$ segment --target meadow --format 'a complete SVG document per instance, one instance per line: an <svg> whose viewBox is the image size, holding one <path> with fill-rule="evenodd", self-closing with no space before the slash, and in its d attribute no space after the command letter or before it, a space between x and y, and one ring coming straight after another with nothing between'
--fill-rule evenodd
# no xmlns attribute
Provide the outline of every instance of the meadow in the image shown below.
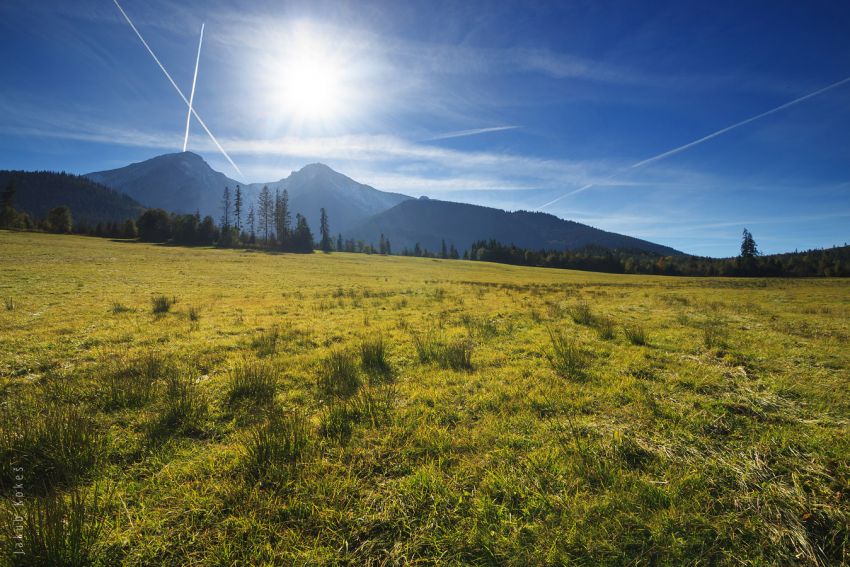
<svg viewBox="0 0 850 567"><path fill-rule="evenodd" d="M153 245L84 237L0 231L0 477L3 562L25 565L339 565L462 564L489 565L850 565L850 280L710 279L614 275L472 262L341 253L302 255Z"/></svg>

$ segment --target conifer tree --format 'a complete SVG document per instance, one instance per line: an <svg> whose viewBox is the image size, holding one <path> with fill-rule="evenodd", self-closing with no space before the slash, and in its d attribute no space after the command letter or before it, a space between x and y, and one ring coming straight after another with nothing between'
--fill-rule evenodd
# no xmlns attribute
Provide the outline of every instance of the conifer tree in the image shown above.
<svg viewBox="0 0 850 567"><path fill-rule="evenodd" d="M281 194L276 192L275 201L275 228L280 248L287 249L291 244L291 214L289 210L289 203L288 192L285 188Z"/></svg>
<svg viewBox="0 0 850 567"><path fill-rule="evenodd" d="M241 217L242 209L242 200L241 189L239 185L237 185L236 188L234 204L235 226L238 232L241 233L242 227Z"/></svg>
<svg viewBox="0 0 850 567"><path fill-rule="evenodd" d="M253 202L249 209L247 220L249 231L250 243L254 244L256 240L255 225L255 215Z"/></svg>
<svg viewBox="0 0 850 567"><path fill-rule="evenodd" d="M296 225L292 235L292 250L298 252L311 252L313 249L313 236L305 218L301 214L296 214Z"/></svg>
<svg viewBox="0 0 850 567"><path fill-rule="evenodd" d="M229 187L225 186L222 199L222 229L225 230L229 229L230 225L231 199Z"/></svg>
<svg viewBox="0 0 850 567"><path fill-rule="evenodd" d="M260 228L263 234L263 239L266 244L269 240L269 234L272 227L274 212L274 204L273 199L267 186L264 186L261 191L258 198L259 214L259 222Z"/></svg>
<svg viewBox="0 0 850 567"><path fill-rule="evenodd" d="M13 181L11 179L0 197L0 227L14 227L17 223L18 215L14 208L14 201L16 193L16 189Z"/></svg>
<svg viewBox="0 0 850 567"><path fill-rule="evenodd" d="M740 258L754 258L759 255L759 252L755 241L751 233L745 228L743 231L740 253Z"/></svg>
<svg viewBox="0 0 850 567"><path fill-rule="evenodd" d="M330 252L332 248L332 242L330 234L328 216L325 208L323 206L320 210L320 228L321 242L320 247L325 252Z"/></svg>
<svg viewBox="0 0 850 567"><path fill-rule="evenodd" d="M337 238L336 249L338 251L343 251L344 247L343 241L341 233L339 233Z"/></svg>

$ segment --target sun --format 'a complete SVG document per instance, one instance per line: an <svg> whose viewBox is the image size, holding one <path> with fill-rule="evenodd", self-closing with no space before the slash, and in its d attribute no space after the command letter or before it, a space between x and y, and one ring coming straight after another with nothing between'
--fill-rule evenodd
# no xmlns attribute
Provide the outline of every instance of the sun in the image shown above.
<svg viewBox="0 0 850 567"><path fill-rule="evenodd" d="M297 21L286 27L278 28L262 42L263 48L258 56L242 64L250 73L247 84L252 86L255 103L252 108L269 132L310 133L337 131L361 119L366 114L370 101L375 64L368 48L361 40L347 36L335 29L305 21Z"/></svg>
<svg viewBox="0 0 850 567"><path fill-rule="evenodd" d="M284 67L284 98L286 104L293 113L302 119L317 119L328 120L336 116L338 111L338 103L343 94L341 90L341 75L334 62L324 54L309 45L296 50Z"/></svg>

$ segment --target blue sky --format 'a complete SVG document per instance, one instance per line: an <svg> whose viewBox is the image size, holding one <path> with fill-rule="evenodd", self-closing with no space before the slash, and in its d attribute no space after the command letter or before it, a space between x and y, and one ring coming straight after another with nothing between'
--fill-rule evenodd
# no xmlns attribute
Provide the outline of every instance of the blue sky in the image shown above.
<svg viewBox="0 0 850 567"><path fill-rule="evenodd" d="M250 2L118 0L180 88L189 94L201 22L206 26L194 107L242 172L235 171L194 119L188 146L228 176L247 182L276 180L316 160L380 189L514 209L538 209L591 225L652 240L699 255L735 255L743 227L749 228L765 253L834 245L850 241L850 81L641 168L632 166L850 77L850 5L846 2L437 2ZM0 11L0 168L63 170L78 173L117 167L182 148L187 108L111 0L44 1L3 0Z"/></svg>

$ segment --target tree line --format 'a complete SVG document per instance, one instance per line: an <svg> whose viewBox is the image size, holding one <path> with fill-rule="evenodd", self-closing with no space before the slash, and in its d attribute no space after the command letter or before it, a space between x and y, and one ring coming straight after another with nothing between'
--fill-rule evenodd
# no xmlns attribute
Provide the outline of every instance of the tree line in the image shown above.
<svg viewBox="0 0 850 567"><path fill-rule="evenodd" d="M240 186L233 192L225 186L221 206L222 214L218 223L210 215L170 213L162 209L147 209L138 218L117 222L74 225L72 213L68 206L53 207L42 220L14 208L16 189L11 181L0 195L0 228L68 233L185 245L256 248L291 252L308 253L314 250L390 255L394 253L390 240L381 233L378 245L331 235L329 218L325 209L321 207L319 238L316 242L305 217L297 212L293 220L287 190L272 192L264 186L255 202L246 207ZM439 251L431 251L416 243L413 248L404 247L398 254L405 256L497 262L506 264L628 274L696 276L793 277L850 277L850 246L768 255L761 254L752 234L744 228L739 256L729 258L712 258L683 255L665 256L638 250L613 249L597 246L588 246L573 250L534 250L503 244L493 239L476 241L461 254L454 244L447 245L443 239Z"/></svg>
<svg viewBox="0 0 850 567"><path fill-rule="evenodd" d="M751 233L745 229L742 238L740 253L737 257L723 258L712 258L683 255L677 256L667 256L634 250L623 250L589 246L574 250L532 250L503 244L493 240L481 240L472 244L468 259L519 265L629 274L694 276L783 277L850 277L850 246L845 246L769 255L761 255Z"/></svg>

